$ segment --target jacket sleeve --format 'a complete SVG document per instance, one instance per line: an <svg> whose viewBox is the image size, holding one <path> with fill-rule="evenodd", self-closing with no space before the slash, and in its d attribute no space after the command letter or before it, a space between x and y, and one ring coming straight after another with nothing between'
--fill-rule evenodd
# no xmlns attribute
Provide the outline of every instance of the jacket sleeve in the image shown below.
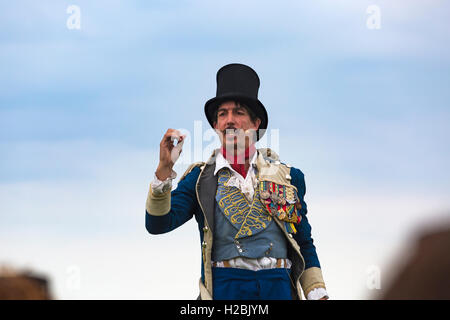
<svg viewBox="0 0 450 320"><path fill-rule="evenodd" d="M304 175L300 169L292 168L291 171L292 182L297 188L301 206L300 214L301 216L301 221L299 225L297 225L297 233L293 235L300 247L300 251L305 261L305 270L299 279L306 297L313 289L320 288L325 288L325 284L323 278L320 264L311 234L311 227L306 216L308 211L306 202L304 200L306 189Z"/></svg>
<svg viewBox="0 0 450 320"><path fill-rule="evenodd" d="M151 185L149 191L146 204L146 228L149 233L154 234L160 234L169 232L182 225L193 217L194 213L199 209L195 188L200 171L200 167L195 167L186 175L181 178L176 189L172 191L168 191L164 194L155 196L152 192Z"/></svg>

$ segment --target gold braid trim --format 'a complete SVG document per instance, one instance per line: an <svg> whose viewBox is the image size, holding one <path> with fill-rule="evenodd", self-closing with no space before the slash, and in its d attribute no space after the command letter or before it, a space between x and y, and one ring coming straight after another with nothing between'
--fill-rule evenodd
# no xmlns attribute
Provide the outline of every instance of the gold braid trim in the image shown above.
<svg viewBox="0 0 450 320"><path fill-rule="evenodd" d="M259 188L256 188L251 204L248 202L244 194L237 188L233 186L227 186L227 183L231 177L231 173L229 169L225 169L218 172L218 187L216 193L218 204L225 216L238 230L235 236L235 239L254 235L267 227L272 219L269 215L265 213L264 208L259 199Z"/></svg>

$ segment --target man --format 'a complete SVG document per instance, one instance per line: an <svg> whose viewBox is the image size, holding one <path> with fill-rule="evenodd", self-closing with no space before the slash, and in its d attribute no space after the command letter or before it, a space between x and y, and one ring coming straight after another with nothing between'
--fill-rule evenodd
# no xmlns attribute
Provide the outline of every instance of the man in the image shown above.
<svg viewBox="0 0 450 320"><path fill-rule="evenodd" d="M328 299L315 247L311 235L311 228L306 217L307 209L304 201L305 185L303 172L279 161L278 155L268 148L255 150L255 143L264 135L268 122L266 109L257 97L260 81L255 71L249 67L241 64L228 64L217 72L217 95L206 103L205 111L208 121L220 137L222 147L214 151L208 162L193 163L181 178L176 189L171 192L171 181L177 176L172 168L180 152L184 137L176 130L168 129L160 144L160 161L150 188L146 204L146 228L152 235L171 231L195 216L200 232L202 251L202 264L200 283L200 299L302 299L302 292L309 299ZM178 144L174 147L172 140L178 138Z"/></svg>

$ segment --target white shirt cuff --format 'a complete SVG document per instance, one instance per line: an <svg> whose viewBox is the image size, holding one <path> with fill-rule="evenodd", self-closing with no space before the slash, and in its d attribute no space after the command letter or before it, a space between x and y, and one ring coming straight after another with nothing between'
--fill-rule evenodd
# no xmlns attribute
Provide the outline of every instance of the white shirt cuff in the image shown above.
<svg viewBox="0 0 450 320"><path fill-rule="evenodd" d="M325 288L315 288L309 292L307 296L307 300L318 300L324 297L327 297L328 299L328 295L327 292Z"/></svg>
<svg viewBox="0 0 450 320"><path fill-rule="evenodd" d="M172 180L176 178L177 174L173 169L171 173L171 174L166 180L162 181L157 178L156 173L154 174L154 178L152 182L151 183L152 191L153 195L160 195L165 193L172 188Z"/></svg>

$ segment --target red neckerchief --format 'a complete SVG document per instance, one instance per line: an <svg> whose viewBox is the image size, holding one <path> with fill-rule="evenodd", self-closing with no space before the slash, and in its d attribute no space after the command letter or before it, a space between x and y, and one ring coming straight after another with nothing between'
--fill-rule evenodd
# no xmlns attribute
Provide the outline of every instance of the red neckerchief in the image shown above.
<svg viewBox="0 0 450 320"><path fill-rule="evenodd" d="M232 154L227 157L226 150L225 146L222 147L221 151L224 157L230 164L233 169L240 174L245 178L247 173L245 169L245 161L251 158L254 154L256 150L255 144L251 144L245 151L238 154Z"/></svg>

